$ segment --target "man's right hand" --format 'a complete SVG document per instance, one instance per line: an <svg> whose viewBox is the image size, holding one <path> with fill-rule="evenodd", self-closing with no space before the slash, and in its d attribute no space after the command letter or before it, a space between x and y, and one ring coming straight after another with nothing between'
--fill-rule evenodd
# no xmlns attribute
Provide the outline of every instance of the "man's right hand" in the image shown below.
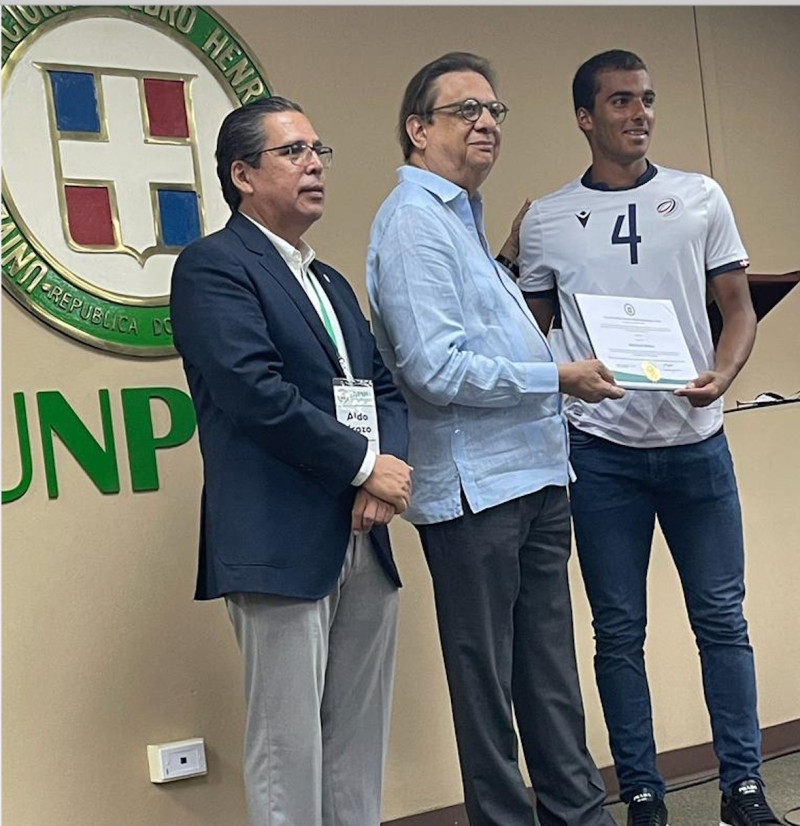
<svg viewBox="0 0 800 826"><path fill-rule="evenodd" d="M357 491L351 516L351 529L355 532L369 532L375 525L388 524L395 515L395 510L391 505L375 497L361 486Z"/></svg>
<svg viewBox="0 0 800 826"><path fill-rule="evenodd" d="M376 457L374 469L362 486L366 491L392 505L397 513L405 512L411 495L411 480L412 468L404 461L389 454L381 454Z"/></svg>
<svg viewBox="0 0 800 826"><path fill-rule="evenodd" d="M625 390L616 385L613 375L603 363L596 359L585 359L585 360L558 365L559 383L560 391L588 402L598 402L604 399L617 399L625 395Z"/></svg>

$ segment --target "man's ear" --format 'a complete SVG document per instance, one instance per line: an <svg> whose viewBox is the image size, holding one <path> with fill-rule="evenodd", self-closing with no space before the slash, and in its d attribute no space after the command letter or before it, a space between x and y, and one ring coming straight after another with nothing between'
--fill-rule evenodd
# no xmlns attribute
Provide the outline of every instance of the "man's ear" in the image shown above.
<svg viewBox="0 0 800 826"><path fill-rule="evenodd" d="M576 111L576 118L579 128L586 134L591 132L593 124L592 114L584 107L579 107Z"/></svg>
<svg viewBox="0 0 800 826"><path fill-rule="evenodd" d="M419 150L424 151L427 144L427 129L429 125L428 121L422 116L418 114L410 114L406 120L405 125L406 131L414 147Z"/></svg>
<svg viewBox="0 0 800 826"><path fill-rule="evenodd" d="M254 168L242 160L236 160L231 163L230 173L231 179L235 187L243 194L252 194L253 190L253 185L249 180Z"/></svg>

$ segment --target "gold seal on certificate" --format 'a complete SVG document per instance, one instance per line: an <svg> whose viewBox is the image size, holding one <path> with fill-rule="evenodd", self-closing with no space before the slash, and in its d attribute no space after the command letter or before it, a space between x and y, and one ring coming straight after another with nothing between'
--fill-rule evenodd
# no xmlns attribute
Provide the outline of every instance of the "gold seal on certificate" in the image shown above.
<svg viewBox="0 0 800 826"><path fill-rule="evenodd" d="M668 299L652 299L575 293L574 298L594 353L612 372L618 385L629 389L672 390L683 387L698 375L692 359L672 301Z"/></svg>
<svg viewBox="0 0 800 826"><path fill-rule="evenodd" d="M661 376L661 372L657 365L654 364L650 361L645 361L641 364L644 375L652 382L658 382Z"/></svg>

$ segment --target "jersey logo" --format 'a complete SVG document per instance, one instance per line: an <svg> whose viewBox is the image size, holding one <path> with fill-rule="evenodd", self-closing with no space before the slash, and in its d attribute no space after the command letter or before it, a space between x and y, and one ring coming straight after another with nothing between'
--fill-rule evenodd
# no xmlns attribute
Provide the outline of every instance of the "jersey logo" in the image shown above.
<svg viewBox="0 0 800 826"><path fill-rule="evenodd" d="M660 201L655 208L658 215L663 218L668 219L672 219L678 217L682 212L683 208L683 204L681 200L675 196L670 196Z"/></svg>
<svg viewBox="0 0 800 826"><path fill-rule="evenodd" d="M575 215L575 216L583 227L585 228L588 222L591 212L589 211L583 210Z"/></svg>

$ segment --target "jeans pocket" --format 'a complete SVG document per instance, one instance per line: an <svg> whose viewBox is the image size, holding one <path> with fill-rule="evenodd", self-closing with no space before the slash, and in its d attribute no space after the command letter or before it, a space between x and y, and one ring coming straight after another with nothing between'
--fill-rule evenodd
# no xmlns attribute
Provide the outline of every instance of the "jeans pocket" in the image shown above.
<svg viewBox="0 0 800 826"><path fill-rule="evenodd" d="M593 443L597 437L571 426L569 428L569 442L571 448L579 448L587 446Z"/></svg>

